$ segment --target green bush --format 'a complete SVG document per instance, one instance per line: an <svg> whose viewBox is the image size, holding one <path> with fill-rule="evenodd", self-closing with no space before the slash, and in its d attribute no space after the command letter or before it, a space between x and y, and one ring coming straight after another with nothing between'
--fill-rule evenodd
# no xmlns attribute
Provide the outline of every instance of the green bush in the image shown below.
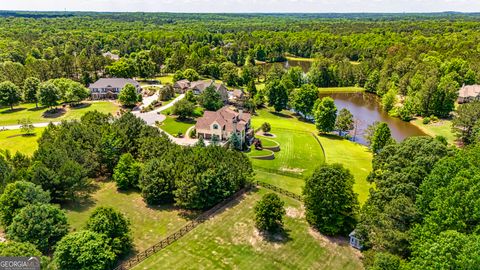
<svg viewBox="0 0 480 270"><path fill-rule="evenodd" d="M263 196L261 200L256 204L255 209L255 222L258 229L262 231L275 232L283 227L283 217L286 213L284 207L284 203L276 193L270 193Z"/></svg>
<svg viewBox="0 0 480 270"><path fill-rule="evenodd" d="M423 124L426 125L430 123L431 121L430 117L425 117L422 121Z"/></svg>

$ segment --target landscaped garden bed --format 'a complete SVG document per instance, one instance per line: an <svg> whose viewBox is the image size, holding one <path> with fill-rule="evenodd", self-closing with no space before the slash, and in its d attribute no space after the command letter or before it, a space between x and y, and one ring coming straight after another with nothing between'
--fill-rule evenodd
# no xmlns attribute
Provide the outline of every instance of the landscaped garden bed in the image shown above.
<svg viewBox="0 0 480 270"><path fill-rule="evenodd" d="M262 160L271 160L275 159L275 155L273 151L265 149L261 150L258 150L254 148L252 148L250 152L248 152L247 156L251 157L250 158Z"/></svg>

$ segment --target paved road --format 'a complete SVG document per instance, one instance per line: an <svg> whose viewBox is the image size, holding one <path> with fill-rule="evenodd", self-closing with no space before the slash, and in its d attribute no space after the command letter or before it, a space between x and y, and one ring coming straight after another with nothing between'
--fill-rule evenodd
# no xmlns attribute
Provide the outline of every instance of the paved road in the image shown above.
<svg viewBox="0 0 480 270"><path fill-rule="evenodd" d="M45 122L41 123L34 123L33 126L37 128L43 127L47 127L50 123L54 123L52 124L57 125L61 123L62 122ZM0 130L4 129L9 130L13 130L22 128L21 127L21 125L9 125L7 126L0 126Z"/></svg>

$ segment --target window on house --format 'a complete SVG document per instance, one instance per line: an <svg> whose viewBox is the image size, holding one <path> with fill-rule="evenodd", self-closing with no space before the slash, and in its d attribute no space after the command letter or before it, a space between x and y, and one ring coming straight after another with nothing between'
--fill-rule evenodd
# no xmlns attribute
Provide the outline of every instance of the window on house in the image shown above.
<svg viewBox="0 0 480 270"><path fill-rule="evenodd" d="M218 129L218 125L216 124L214 124L213 127L213 129Z"/></svg>

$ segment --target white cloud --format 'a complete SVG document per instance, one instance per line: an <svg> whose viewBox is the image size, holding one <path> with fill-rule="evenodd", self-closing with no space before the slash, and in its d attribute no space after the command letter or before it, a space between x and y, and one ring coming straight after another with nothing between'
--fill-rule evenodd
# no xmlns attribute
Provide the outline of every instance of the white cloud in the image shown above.
<svg viewBox="0 0 480 270"><path fill-rule="evenodd" d="M480 0L475 0L0 0L0 10L45 10L94 11L134 11L157 12L432 12L447 11L480 12Z"/></svg>

